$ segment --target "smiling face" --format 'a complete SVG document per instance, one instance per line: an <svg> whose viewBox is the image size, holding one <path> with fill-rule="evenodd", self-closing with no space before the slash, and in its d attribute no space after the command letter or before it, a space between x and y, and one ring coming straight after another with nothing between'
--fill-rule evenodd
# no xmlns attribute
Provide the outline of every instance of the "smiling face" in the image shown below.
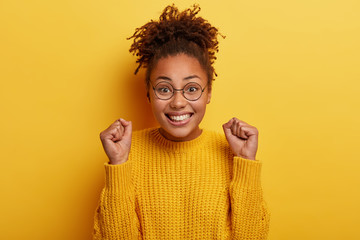
<svg viewBox="0 0 360 240"><path fill-rule="evenodd" d="M198 83L205 90L197 101L190 101L184 98L181 91L175 91L174 95L169 100L162 100L157 97L151 86L149 90L149 97L153 112L156 119L160 125L160 133L166 138L173 141L188 141L197 138L201 133L199 125L203 118L206 110L206 105L210 102L211 94L208 87L205 88L208 82L207 75L197 59L184 54L180 54L159 59L156 65L150 73L150 81L152 86L156 86L159 82L168 82L176 89L183 89L186 84L190 82Z"/></svg>

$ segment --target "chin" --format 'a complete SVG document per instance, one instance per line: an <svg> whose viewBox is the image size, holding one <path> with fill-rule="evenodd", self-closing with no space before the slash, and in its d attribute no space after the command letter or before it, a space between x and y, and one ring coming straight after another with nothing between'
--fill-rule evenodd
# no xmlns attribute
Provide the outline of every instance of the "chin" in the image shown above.
<svg viewBox="0 0 360 240"><path fill-rule="evenodd" d="M182 130L174 130L176 131L171 131L167 133L170 134L173 138L177 138L180 139L189 137L190 133L190 132Z"/></svg>
<svg viewBox="0 0 360 240"><path fill-rule="evenodd" d="M172 128L167 128L161 127L161 134L166 138L173 141L188 141L198 137L196 133L196 129L192 129Z"/></svg>

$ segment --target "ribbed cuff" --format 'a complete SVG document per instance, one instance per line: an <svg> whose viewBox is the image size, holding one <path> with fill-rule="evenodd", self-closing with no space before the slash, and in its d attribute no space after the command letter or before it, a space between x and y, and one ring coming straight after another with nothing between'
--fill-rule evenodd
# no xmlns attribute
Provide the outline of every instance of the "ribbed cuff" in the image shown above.
<svg viewBox="0 0 360 240"><path fill-rule="evenodd" d="M261 188L261 184L260 180L261 176L261 169L262 163L257 160L252 160L246 159L239 157L234 157L233 168L233 175L232 184L235 188L236 187L251 189L257 189Z"/></svg>
<svg viewBox="0 0 360 240"><path fill-rule="evenodd" d="M106 176L105 177L105 188L110 192L116 193L132 191L131 190L132 185L131 180L131 169L132 165L131 162L127 161L127 162L117 165L113 165L106 163L105 164L104 163Z"/></svg>

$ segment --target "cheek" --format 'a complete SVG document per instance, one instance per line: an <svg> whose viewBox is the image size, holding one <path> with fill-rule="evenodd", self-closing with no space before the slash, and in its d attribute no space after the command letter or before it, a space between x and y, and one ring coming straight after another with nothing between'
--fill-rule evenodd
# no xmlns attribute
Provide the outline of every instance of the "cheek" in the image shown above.
<svg viewBox="0 0 360 240"><path fill-rule="evenodd" d="M159 115L157 114L162 114L163 110L164 111L166 104L162 101L160 101L157 99L152 98L151 101L151 106L154 114Z"/></svg>
<svg viewBox="0 0 360 240"><path fill-rule="evenodd" d="M196 110L196 112L201 113L205 113L207 102L206 103L207 99L203 98L205 99L201 101L196 103L196 104L193 105L194 110Z"/></svg>

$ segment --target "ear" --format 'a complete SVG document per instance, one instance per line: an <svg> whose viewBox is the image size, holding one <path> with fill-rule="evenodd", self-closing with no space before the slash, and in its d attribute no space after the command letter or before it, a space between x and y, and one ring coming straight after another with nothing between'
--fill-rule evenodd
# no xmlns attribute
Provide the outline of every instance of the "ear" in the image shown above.
<svg viewBox="0 0 360 240"><path fill-rule="evenodd" d="M151 103L149 92L148 90L147 93L148 94L146 94L148 102Z"/></svg>
<svg viewBox="0 0 360 240"><path fill-rule="evenodd" d="M212 90L208 88L207 102L208 105L210 103Z"/></svg>

